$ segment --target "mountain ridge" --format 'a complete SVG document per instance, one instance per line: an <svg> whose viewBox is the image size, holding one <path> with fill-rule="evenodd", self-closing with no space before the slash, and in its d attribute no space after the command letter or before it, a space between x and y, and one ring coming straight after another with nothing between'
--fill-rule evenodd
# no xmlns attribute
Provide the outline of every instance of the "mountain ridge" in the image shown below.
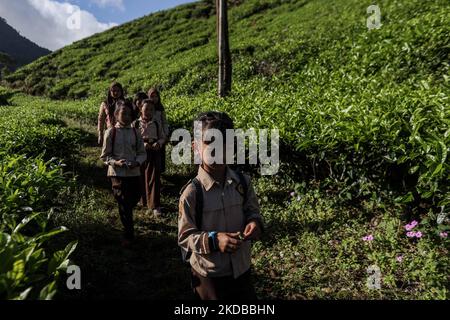
<svg viewBox="0 0 450 320"><path fill-rule="evenodd" d="M12 60L10 66L12 70L30 63L41 57L51 53L51 51L45 48L41 47L25 37L21 35L18 31L8 24L7 20L1 17L0 18L0 36L1 40L0 45L0 52L8 56Z"/></svg>

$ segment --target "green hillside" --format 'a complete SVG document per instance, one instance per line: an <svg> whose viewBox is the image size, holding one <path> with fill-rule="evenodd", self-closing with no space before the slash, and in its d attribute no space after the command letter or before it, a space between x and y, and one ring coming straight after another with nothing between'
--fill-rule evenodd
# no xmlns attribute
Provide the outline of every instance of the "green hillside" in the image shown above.
<svg viewBox="0 0 450 320"><path fill-rule="evenodd" d="M220 109L230 112L241 127L279 127L284 145L300 152L300 157L305 159L302 169L307 176L329 177L337 183L351 185L354 190L364 190L374 183L397 184L417 200L417 193L429 198L434 196L441 205L448 203L448 186L443 185L449 174L446 150L449 144L448 124L449 118L448 103L450 47L450 10L447 1L379 1L383 26L378 30L368 30L366 23L368 2L354 0L336 1L332 5L327 1L267 1L236 1L230 10L231 42L234 59L234 78L233 95L227 100L216 100L216 73L215 22L213 1L202 1L151 15L81 41L41 59L7 78L9 85L34 95L46 95L52 98L71 98L94 97L93 104L98 104L110 82L115 79L123 83L130 94L157 85L161 85L173 127L187 126L197 110Z"/></svg>
<svg viewBox="0 0 450 320"><path fill-rule="evenodd" d="M216 98L217 69L214 1L201 1L150 15L73 44L20 69L5 79L4 85L10 87L0 91L0 158L6 164L0 168L0 177L9 177L12 169L26 166L19 164L23 154L31 157L29 167L56 156L69 164L68 172L76 174L75 182L60 195L55 224L69 226L72 231L61 242L81 241L74 255L75 261L91 271L90 287L81 298L114 297L114 293L126 290L143 298L185 298L183 270L177 263L176 230L177 198L179 189L192 174L193 167L170 166L164 181L168 188L163 199L171 215L163 221L148 221L141 211L137 216L139 234L153 244L140 244L150 258L156 247L157 257L151 261L161 268L160 273L139 278L144 264L121 269L126 258L114 254L114 205L101 172L95 140L96 113L110 83L115 80L123 83L129 95L156 85L160 86L172 127L188 127L197 112L212 109L227 111L241 128L279 128L282 142L281 173L275 177L264 177L254 174L255 185L267 225L266 237L255 245L254 261L258 295L263 298L449 299L449 217L442 217L450 207L450 164L448 156L450 144L450 23L449 1L389 0L378 1L382 16L380 29L368 30L366 9L373 2L356 0L249 0L230 2L230 30L234 69L233 93L225 99ZM0 185L12 198L5 202L0 212L4 215L28 204L13 197L14 190L4 178ZM382 290L367 289L367 268L372 265L380 267L382 274ZM139 281L165 283L163 292L143 293ZM48 210L53 196L29 194L30 199L38 199L39 210ZM420 238L406 236L405 225L414 220L419 221ZM110 276L115 272L128 275L116 284ZM110 275L100 271L99 265L115 269ZM16 184L19 191L22 179L30 180L23 174ZM58 175L53 189L57 190L61 182ZM169 269L162 260L170 256ZM30 147L29 141L43 141ZM74 297L63 291L63 297Z"/></svg>

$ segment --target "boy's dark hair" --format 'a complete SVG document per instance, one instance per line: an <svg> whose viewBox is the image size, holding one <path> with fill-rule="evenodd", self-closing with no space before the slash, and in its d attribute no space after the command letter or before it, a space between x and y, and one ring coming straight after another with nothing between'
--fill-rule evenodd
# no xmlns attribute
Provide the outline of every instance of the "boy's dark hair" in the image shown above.
<svg viewBox="0 0 450 320"><path fill-rule="evenodd" d="M148 99L148 95L144 92L138 92L135 96L133 102L133 103L136 107L136 102L139 100L143 101L147 99Z"/></svg>
<svg viewBox="0 0 450 320"><path fill-rule="evenodd" d="M155 111L157 107L157 106L153 101L149 99L145 99L142 103L142 106L147 105L145 104L152 105L155 107Z"/></svg>
<svg viewBox="0 0 450 320"><path fill-rule="evenodd" d="M223 112L213 111L210 111L199 114L194 123L194 131L196 122L201 122L203 131L209 129L216 129L221 132L223 136L225 142L226 136L226 129L234 129L234 124L232 119L227 114Z"/></svg>
<svg viewBox="0 0 450 320"><path fill-rule="evenodd" d="M131 113L134 111L133 105L130 100L126 99L127 100L121 100L117 101L116 105L115 106L115 111L114 113L117 118L117 116L118 112L123 108L128 108Z"/></svg>

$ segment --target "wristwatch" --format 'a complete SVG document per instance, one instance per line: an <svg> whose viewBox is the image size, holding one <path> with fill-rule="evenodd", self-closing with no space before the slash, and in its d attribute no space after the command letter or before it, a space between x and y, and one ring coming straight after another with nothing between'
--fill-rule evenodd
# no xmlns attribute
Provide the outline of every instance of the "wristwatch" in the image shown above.
<svg viewBox="0 0 450 320"><path fill-rule="evenodd" d="M215 231L213 231L208 233L208 238L209 246L212 252L213 251L219 251L218 239L217 238L217 232Z"/></svg>

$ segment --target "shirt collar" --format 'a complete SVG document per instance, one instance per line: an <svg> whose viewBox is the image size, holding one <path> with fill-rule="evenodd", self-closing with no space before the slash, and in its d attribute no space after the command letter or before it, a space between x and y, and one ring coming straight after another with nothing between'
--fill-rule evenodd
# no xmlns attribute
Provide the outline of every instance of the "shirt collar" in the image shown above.
<svg viewBox="0 0 450 320"><path fill-rule="evenodd" d="M205 188L206 191L209 191L215 184L219 185L219 182L217 181L208 173L200 166L199 165L198 175L197 177L202 184ZM234 182L238 182L240 180L239 179L234 171L227 166L226 170L226 174L225 185L230 185Z"/></svg>
<svg viewBox="0 0 450 320"><path fill-rule="evenodd" d="M132 128L132 124L128 125L129 126L125 126L121 125L118 121L115 126L117 128Z"/></svg>
<svg viewBox="0 0 450 320"><path fill-rule="evenodd" d="M153 119L149 121L145 121L142 117L142 115L139 119L140 122L145 123L150 123L154 122L154 119Z"/></svg>

